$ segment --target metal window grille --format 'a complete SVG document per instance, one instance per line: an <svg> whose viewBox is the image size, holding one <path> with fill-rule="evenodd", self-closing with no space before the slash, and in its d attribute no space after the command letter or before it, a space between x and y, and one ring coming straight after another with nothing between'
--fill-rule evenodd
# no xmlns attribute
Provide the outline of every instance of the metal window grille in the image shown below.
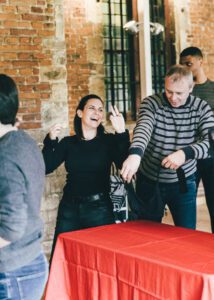
<svg viewBox="0 0 214 300"><path fill-rule="evenodd" d="M131 1L123 0L103 0L104 31L103 33L104 37L105 77L106 101L106 109L108 113L110 110L110 105L116 105L121 112L123 113L126 120L128 114L129 112L131 116L135 116L135 96L134 77L133 48L133 37L131 37L124 31L123 26L127 21L131 19L132 10L131 9Z"/></svg>
<svg viewBox="0 0 214 300"><path fill-rule="evenodd" d="M151 46L152 68L152 84L153 92L156 93L163 92L164 90L164 79L166 71L166 59L165 55L166 51L165 42L165 37L164 32L160 34L155 36L151 35ZM164 8L164 0L150 0L150 18L151 22L156 22L160 23L164 26L165 21Z"/></svg>

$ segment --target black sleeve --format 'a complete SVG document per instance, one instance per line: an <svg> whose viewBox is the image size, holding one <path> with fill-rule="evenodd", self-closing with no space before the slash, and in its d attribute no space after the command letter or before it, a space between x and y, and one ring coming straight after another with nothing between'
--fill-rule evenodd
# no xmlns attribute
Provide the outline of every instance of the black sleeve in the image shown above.
<svg viewBox="0 0 214 300"><path fill-rule="evenodd" d="M181 151L182 149L185 154L185 159L186 161L190 159L194 159L195 157L195 153L192 147L191 146L187 146L183 148L182 147Z"/></svg>
<svg viewBox="0 0 214 300"><path fill-rule="evenodd" d="M127 130L123 133L119 133L121 134L115 133L117 134L112 135L112 150L113 160L117 168L121 169L122 165L124 161L127 157L128 156L128 152L130 145L130 140L129 131Z"/></svg>
<svg viewBox="0 0 214 300"><path fill-rule="evenodd" d="M43 142L44 146L42 150L43 155L45 163L46 170L46 174L48 174L52 172L65 161L66 152L67 146L66 148L67 143L67 139L65 138L63 138L59 143L58 138L55 140L51 140L49 137L49 135L47 135L44 140Z"/></svg>

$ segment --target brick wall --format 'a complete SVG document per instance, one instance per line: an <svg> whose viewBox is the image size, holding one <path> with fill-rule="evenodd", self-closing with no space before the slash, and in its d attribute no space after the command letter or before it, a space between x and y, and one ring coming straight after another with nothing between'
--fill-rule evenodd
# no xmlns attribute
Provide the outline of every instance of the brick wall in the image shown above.
<svg viewBox="0 0 214 300"><path fill-rule="evenodd" d="M101 3L97 4L96 1L85 1L65 0L63 3L63 9L58 9L60 12L58 16L57 23L63 23L62 30L59 30L62 45L65 49L64 54L61 58L66 67L66 80L64 83L66 86L66 95L62 93L62 86L58 86L58 99L52 96L43 106L47 106L44 120L45 120L44 127L47 127L47 123L54 123L48 120L53 118L53 113L58 122L64 122L64 114L60 112L60 105L64 105L69 112L69 124L68 129L72 132L74 114L77 104L81 97L89 93L94 93L104 97L103 64L102 31L102 24ZM65 183L65 171L63 165L53 173L46 177L46 186L42 203L42 215L45 222L44 240L43 244L45 252L49 254L52 242L58 206L62 195L62 190ZM69 134L67 129L61 135Z"/></svg>
<svg viewBox="0 0 214 300"><path fill-rule="evenodd" d="M39 68L42 66L48 66L51 64L50 53L42 48L43 41L49 37L54 35L54 28L53 5L47 5L44 1L40 1L40 5L37 5L37 1L28 1L29 4L23 4L23 1L14 1L2 0L0 8L0 45L1 57L0 64L1 72L13 76L19 86L21 102L20 109L20 115L22 115L23 123L23 128L41 128L41 101L50 97L50 83L47 81L41 81L39 75Z"/></svg>
<svg viewBox="0 0 214 300"><path fill-rule="evenodd" d="M214 13L214 0L189 0L189 24L190 24L187 36L187 43L189 46L192 45L199 47L202 51L204 56L204 68L207 75L210 79L214 80L214 17L213 19ZM200 183L198 193L198 197L205 201L204 196L204 191L202 183Z"/></svg>
<svg viewBox="0 0 214 300"><path fill-rule="evenodd" d="M96 93L104 98L104 78L103 55L102 24L102 1L90 0L27 0L0 0L0 72L10 75L15 79L19 87L21 103L19 113L23 120L22 126L37 140L40 145L50 126L56 122L64 123L67 127L61 135L67 134L72 128L72 123L76 105L79 99L87 93ZM207 60L207 70L211 78L214 78L213 69L214 58L213 49L214 22L212 18L213 6L213 0L195 1L191 0L188 7L189 15L186 42L190 44L195 44L203 49ZM63 166L47 177L41 212L45 223L45 233L44 246L46 253L49 253L52 241L57 208L62 194L62 190L65 180L65 173Z"/></svg>
<svg viewBox="0 0 214 300"><path fill-rule="evenodd" d="M80 98L88 93L96 93L104 98L102 31L102 21L101 4L95 1L55 0L29 0L25 2L21 0L0 0L0 64L1 72L11 76L17 81L21 101L19 115L22 119L22 128L27 129L30 135L37 140L38 144L42 147L42 141L51 126L55 123L62 123L68 128L63 131L61 136L68 134L72 127L72 123L76 105ZM65 181L65 172L63 166L46 178L46 185L42 202L41 213L45 223L43 244L46 253L49 253L52 242L58 205L62 195L62 191Z"/></svg>
<svg viewBox="0 0 214 300"><path fill-rule="evenodd" d="M103 54L102 25L102 4L98 3L94 0L90 1L77 1L65 0L64 3L65 30L65 34L67 53L67 74L68 96L69 107L70 125L71 129L76 106L81 97L89 93L94 93L99 95L104 99L104 71L103 64L104 58Z"/></svg>
<svg viewBox="0 0 214 300"><path fill-rule="evenodd" d="M22 119L22 128L27 129L30 135L37 140L38 144L40 145L49 127L55 122L63 122L68 126L68 110L66 73L66 52L64 32L63 0L30 0L26 1L20 0L0 0L0 72L12 76L15 80L19 88L20 104L19 115ZM62 168L52 175L47 177L41 212L45 222L45 238L44 245L46 253L49 252L54 228L54 224L56 217L56 211L59 201L64 179L64 172Z"/></svg>
<svg viewBox="0 0 214 300"><path fill-rule="evenodd" d="M187 36L187 41L188 45L193 45L198 47L202 49L204 56L204 64L206 72L211 79L214 80L214 16L214 0L189 0L189 23L190 25Z"/></svg>

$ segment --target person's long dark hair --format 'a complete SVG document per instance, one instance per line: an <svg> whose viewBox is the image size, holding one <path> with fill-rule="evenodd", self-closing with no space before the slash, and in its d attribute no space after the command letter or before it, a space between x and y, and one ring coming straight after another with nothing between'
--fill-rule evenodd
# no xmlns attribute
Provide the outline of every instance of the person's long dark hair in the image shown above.
<svg viewBox="0 0 214 300"><path fill-rule="evenodd" d="M0 74L0 122L3 124L10 124L14 125L16 121L16 116L19 106L18 92L16 84L14 80L10 77L5 74Z"/></svg>
<svg viewBox="0 0 214 300"><path fill-rule="evenodd" d="M77 111L79 110L83 111L85 106L90 99L99 99L103 104L103 100L98 96L94 94L90 94L88 95L87 95L82 98L81 99L76 109L76 113L74 119L74 130L79 140L80 139L84 139L82 128L82 123L81 118L77 115ZM101 124L100 124L97 129L97 136L104 134L105 130L103 125Z"/></svg>

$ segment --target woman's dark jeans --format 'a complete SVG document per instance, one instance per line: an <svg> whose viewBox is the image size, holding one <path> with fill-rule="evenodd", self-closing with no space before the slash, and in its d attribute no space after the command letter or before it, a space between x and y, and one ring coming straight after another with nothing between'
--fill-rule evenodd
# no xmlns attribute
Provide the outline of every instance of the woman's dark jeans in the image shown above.
<svg viewBox="0 0 214 300"><path fill-rule="evenodd" d="M69 203L61 202L59 206L57 219L55 232L50 261L51 262L57 238L60 233L62 233L77 230L104 225L111 224L115 222L113 212L113 208L112 203L108 195L98 194L87 197L73 197Z"/></svg>
<svg viewBox="0 0 214 300"><path fill-rule="evenodd" d="M158 195L156 190L157 183L148 179L144 176L140 174L137 179L136 190L137 194L142 201L142 209L145 211L141 218L157 222L161 222L162 218L164 214L164 208L167 203L167 207L168 206L173 218L174 224L177 226L194 229L196 228L196 186L195 175L190 176L186 180L187 188L187 192L184 193L180 191L180 187L179 182L171 183L158 183ZM158 216L153 212L155 217L151 217L151 202L148 206L147 204L152 195L153 197L153 201L155 201L157 206L162 208ZM153 202L153 210L155 209L155 206ZM160 206L160 200L163 203Z"/></svg>

